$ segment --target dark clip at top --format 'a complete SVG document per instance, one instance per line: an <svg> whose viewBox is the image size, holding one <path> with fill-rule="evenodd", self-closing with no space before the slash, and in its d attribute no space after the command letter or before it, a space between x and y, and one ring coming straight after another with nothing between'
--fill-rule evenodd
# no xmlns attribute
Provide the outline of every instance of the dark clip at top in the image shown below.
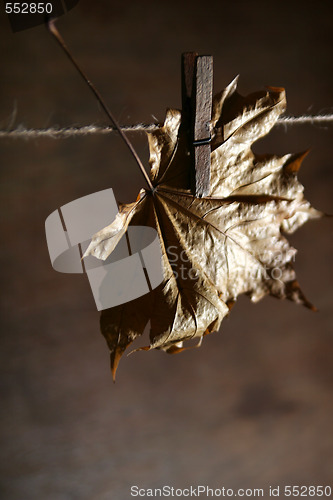
<svg viewBox="0 0 333 500"><path fill-rule="evenodd" d="M198 197L208 196L210 189L210 161L211 149L210 145L211 139L210 126L212 107L213 65L213 56L199 56L195 53L184 53L182 56L182 104L183 120L187 122L190 128L190 151L193 162L193 180L192 184L193 194Z"/></svg>

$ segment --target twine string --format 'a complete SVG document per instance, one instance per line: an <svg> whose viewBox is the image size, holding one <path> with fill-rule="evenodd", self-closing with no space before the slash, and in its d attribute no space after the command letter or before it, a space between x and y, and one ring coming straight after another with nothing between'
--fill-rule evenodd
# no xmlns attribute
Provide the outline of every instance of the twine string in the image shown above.
<svg viewBox="0 0 333 500"><path fill-rule="evenodd" d="M103 135L113 133L117 131L116 127L106 126L89 125L85 126L73 126L61 128L51 127L44 129L35 129L27 128L23 126L19 126L11 130L0 130L0 138L20 138L24 139L51 138L55 139L94 135ZM327 125L333 123L333 114L325 115L305 115L297 117L293 116L283 116L276 121L276 126L282 125L286 126L307 124L314 125ZM141 123L133 125L119 127L124 132L153 132L160 128L160 124L146 124Z"/></svg>

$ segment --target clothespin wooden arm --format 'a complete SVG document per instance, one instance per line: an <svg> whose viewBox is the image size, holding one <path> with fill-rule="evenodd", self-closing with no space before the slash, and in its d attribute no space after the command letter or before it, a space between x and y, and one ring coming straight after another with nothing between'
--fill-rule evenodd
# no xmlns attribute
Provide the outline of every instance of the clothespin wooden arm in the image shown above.
<svg viewBox="0 0 333 500"><path fill-rule="evenodd" d="M199 56L195 53L183 53L182 58L182 120L189 128L188 134L189 148L193 165L193 176L192 189L195 196L201 197L209 195L210 185L210 158L211 150L210 141L211 141L209 124L211 119L212 101L213 73L213 56Z"/></svg>

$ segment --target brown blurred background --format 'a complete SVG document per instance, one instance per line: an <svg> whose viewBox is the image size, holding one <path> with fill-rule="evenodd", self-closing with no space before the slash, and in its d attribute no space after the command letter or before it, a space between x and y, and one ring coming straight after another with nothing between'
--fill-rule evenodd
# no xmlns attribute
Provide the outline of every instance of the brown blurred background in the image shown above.
<svg viewBox="0 0 333 500"><path fill-rule="evenodd" d="M267 298L255 305L242 296L219 332L208 337L200 349L169 357L161 352L141 353L122 359L115 386L110 378L108 349L99 331L99 319L86 277L55 273L50 264L44 233L44 221L51 212L67 202L111 186L119 201L133 201L142 185L141 175L119 137L112 135L62 140L1 139L1 256L2 310L1 339L1 497L5 500L86 500L129 499L131 484L144 487L204 485L233 488L266 488L270 485L333 485L333 409L332 220L310 222L289 239L299 251L295 266L304 292L320 310L316 314L290 303ZM57 24L71 49L122 124L162 121L167 107L180 107L180 53L191 50L214 55L214 87L218 92L239 72L241 93L245 94L269 85L286 87L289 114L333 112L332 77L332 2L252 2L144 1L120 2L83 0ZM1 31L0 128L22 125L30 127L106 124L103 113L85 85L43 26L13 34L2 10ZM254 148L260 152L285 153L311 149L299 176L314 207L332 214L332 127L302 125L276 128ZM141 158L147 163L148 151L145 135L131 134Z"/></svg>

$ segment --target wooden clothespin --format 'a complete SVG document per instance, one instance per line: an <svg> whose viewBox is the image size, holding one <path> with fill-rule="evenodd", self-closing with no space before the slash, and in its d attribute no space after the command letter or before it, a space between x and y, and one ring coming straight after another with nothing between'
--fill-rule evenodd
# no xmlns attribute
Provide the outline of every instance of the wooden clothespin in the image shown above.
<svg viewBox="0 0 333 500"><path fill-rule="evenodd" d="M196 197L208 196L210 187L210 169L211 139L209 123L211 119L212 105L213 69L213 57L204 55L200 56L193 52L182 54L182 122L187 128L188 132L189 150L191 155L193 167L192 186L192 192Z"/></svg>

